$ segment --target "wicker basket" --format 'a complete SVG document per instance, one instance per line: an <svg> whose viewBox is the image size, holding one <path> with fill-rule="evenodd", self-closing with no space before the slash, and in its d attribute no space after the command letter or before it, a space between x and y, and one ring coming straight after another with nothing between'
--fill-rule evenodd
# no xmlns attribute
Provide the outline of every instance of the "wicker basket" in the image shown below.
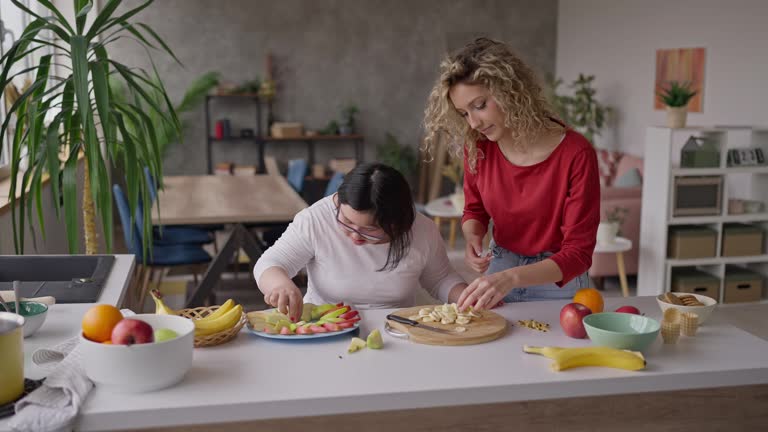
<svg viewBox="0 0 768 432"><path fill-rule="evenodd" d="M235 326L223 331L209 335L194 337L194 347L199 348L213 346L225 343L235 338L247 321L247 317L245 312L243 312L239 321ZM220 306L202 307L178 310L180 316L194 320L204 318L217 310Z"/></svg>

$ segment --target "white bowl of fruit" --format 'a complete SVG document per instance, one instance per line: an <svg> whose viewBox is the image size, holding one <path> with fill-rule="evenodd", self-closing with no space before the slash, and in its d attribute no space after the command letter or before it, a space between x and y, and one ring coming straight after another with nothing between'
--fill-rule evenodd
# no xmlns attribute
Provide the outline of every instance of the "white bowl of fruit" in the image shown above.
<svg viewBox="0 0 768 432"><path fill-rule="evenodd" d="M171 386L181 381L192 365L195 324L190 319L171 315L141 314L119 319L112 310L103 312L112 306L98 305L87 312L84 318L80 342L84 368L87 375L97 386L106 388L110 391L124 393L141 393L157 390ZM99 324L94 326L94 319L88 320L90 313L98 307L103 308L95 321Z"/></svg>

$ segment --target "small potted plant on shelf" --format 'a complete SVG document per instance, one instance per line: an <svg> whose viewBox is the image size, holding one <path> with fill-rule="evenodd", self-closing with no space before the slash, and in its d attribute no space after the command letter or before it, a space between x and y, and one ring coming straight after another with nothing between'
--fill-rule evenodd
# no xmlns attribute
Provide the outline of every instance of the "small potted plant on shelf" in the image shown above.
<svg viewBox="0 0 768 432"><path fill-rule="evenodd" d="M616 237L621 235L621 228L624 222L628 209L623 207L614 207L610 212L606 212L606 216L605 220L600 222L597 233L597 242L601 244L609 244L614 243Z"/></svg>
<svg viewBox="0 0 768 432"><path fill-rule="evenodd" d="M354 105L350 105L342 109L342 121L339 128L339 133L342 135L350 135L354 133L355 129L355 115L359 112L358 108Z"/></svg>
<svg viewBox="0 0 768 432"><path fill-rule="evenodd" d="M666 88L662 88L658 95L661 100L667 107L667 126L671 128L682 128L686 126L687 106L689 102L699 91L691 89L691 82L680 83L676 81L670 81Z"/></svg>

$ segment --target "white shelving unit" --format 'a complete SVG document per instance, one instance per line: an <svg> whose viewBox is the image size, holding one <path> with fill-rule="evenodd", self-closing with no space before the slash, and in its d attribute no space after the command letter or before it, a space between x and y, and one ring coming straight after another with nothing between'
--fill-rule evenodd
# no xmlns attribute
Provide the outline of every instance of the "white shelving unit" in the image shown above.
<svg viewBox="0 0 768 432"><path fill-rule="evenodd" d="M764 235L763 255L754 256L722 257L723 225L727 223L749 223L759 226L768 233L768 212L740 214L729 214L729 199L746 199L763 201L768 207L768 165L729 167L727 163L727 150L737 148L762 148L764 154L768 157L768 128L720 127L695 127L676 129L661 127L649 127L646 131L644 164L646 168L643 187L638 280L638 295L657 295L670 290L672 269L678 267L696 267L721 279L719 302L723 302L726 265L738 265L768 276L768 234ZM673 190L675 177L722 176L723 180L721 210L720 214L703 216L673 216ZM716 256L709 258L687 259L673 259L667 257L669 227L676 225L701 225L717 231ZM720 162L718 167L706 168L684 168L680 166L681 150L691 135L704 138L719 145ZM763 301L768 297L764 288Z"/></svg>

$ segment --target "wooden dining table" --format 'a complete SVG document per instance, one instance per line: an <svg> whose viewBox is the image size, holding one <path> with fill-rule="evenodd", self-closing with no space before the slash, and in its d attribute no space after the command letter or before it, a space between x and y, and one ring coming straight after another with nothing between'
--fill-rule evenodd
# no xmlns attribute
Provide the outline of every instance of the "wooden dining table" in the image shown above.
<svg viewBox="0 0 768 432"><path fill-rule="evenodd" d="M254 263L263 252L263 246L246 227L266 227L290 223L299 211L308 205L281 175L266 174L249 176L226 176L212 175L190 176L165 176L152 210L152 223L157 226L166 225L226 225L230 227L224 244L209 265L200 283L188 297L187 307L201 306L211 293L233 256L242 248Z"/></svg>

